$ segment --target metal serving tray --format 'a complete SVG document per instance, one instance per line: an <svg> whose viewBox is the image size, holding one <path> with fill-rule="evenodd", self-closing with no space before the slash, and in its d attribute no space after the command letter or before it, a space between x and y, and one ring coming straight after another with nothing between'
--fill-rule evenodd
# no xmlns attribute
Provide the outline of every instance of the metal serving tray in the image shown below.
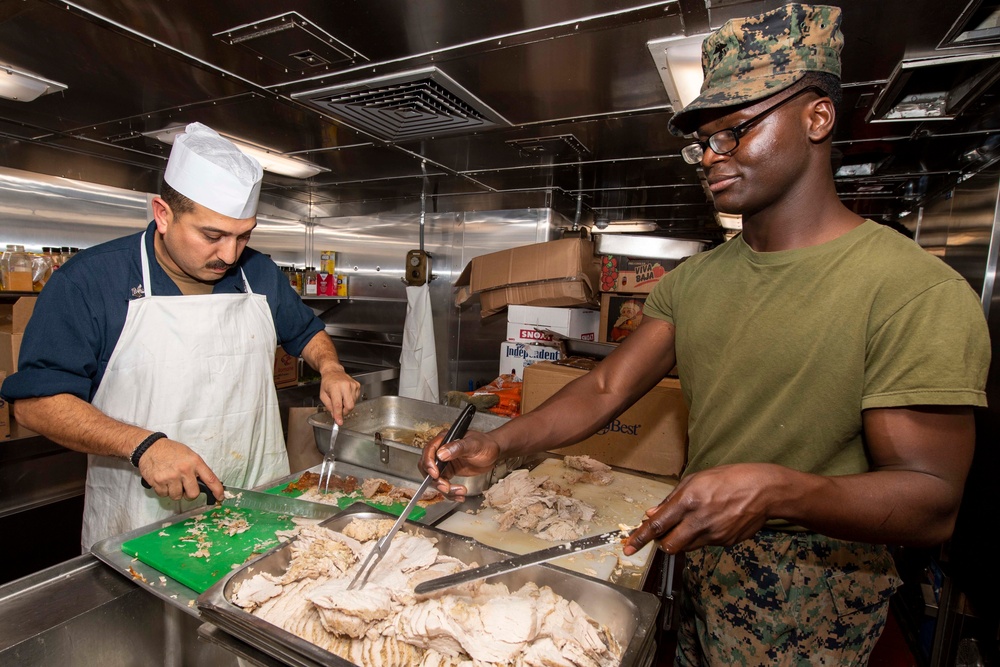
<svg viewBox="0 0 1000 667"><path fill-rule="evenodd" d="M365 468L341 461L335 461L333 469L333 473L342 477L349 476L355 477L360 481L370 478L377 477L385 480L394 486L407 488L416 490L420 482L410 479L405 479L379 471ZM424 507L425 512L417 522L430 525L436 523L452 512L461 504L451 499L445 498L434 503L429 504ZM269 488L285 485L298 481L305 472L319 473L321 469L321 463L304 471L300 471L278 479L265 486ZM336 505L326 505L333 508L331 515L341 510Z"/></svg>
<svg viewBox="0 0 1000 667"><path fill-rule="evenodd" d="M462 413L460 408L396 396L383 396L358 403L353 411L346 416L337 439L335 459L416 482L424 480L418 466L422 449L391 439L394 435L406 431L412 431L420 424L450 425ZM518 466L521 459L509 459L498 463L492 471L472 477L457 477L452 480L467 487L469 496L477 496ZM320 412L308 417L308 423L312 425L318 449L325 454L328 447L332 416L327 412ZM481 411L474 416L469 429L483 432L494 430L510 419ZM382 435L381 445L376 440L375 433Z"/></svg>
<svg viewBox="0 0 1000 667"><path fill-rule="evenodd" d="M655 623L660 604L658 597L648 593L621 588L596 579L543 564L533 566L493 578L492 582L503 582L513 591L531 580L540 586L548 586L564 598L576 601L592 618L605 625L623 648L621 666L626 667L643 667L651 662L655 648ZM344 667L354 664L247 612L230 601L237 584L261 572L280 575L284 573L291 559L291 542L273 549L253 562L231 572L196 600L204 619L270 656L299 667L314 667L318 665L336 665ZM405 528L409 532L436 538L441 552L469 562L488 563L510 557L509 553L487 547L474 540L407 521ZM356 504L319 524L338 531L356 518L369 519L393 518L362 504Z"/></svg>

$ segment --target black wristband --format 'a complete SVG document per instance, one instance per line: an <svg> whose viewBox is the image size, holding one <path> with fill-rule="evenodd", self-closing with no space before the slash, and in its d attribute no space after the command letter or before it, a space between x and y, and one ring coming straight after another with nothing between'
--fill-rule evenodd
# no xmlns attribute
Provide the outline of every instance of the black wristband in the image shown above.
<svg viewBox="0 0 1000 667"><path fill-rule="evenodd" d="M134 449L129 458L129 460L134 467L138 468L140 459L150 446L158 440L165 438L167 438L167 435L161 432L154 432L148 436Z"/></svg>

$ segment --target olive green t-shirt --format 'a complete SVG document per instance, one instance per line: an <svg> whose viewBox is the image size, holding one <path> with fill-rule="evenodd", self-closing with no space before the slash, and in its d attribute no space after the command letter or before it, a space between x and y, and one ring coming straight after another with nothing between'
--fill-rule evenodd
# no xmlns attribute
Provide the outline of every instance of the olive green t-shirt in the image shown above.
<svg viewBox="0 0 1000 667"><path fill-rule="evenodd" d="M771 462L814 474L841 475L869 471L862 430L863 409L923 405L986 405L984 389L990 354L987 325L976 293L958 273L899 233L869 220L847 234L817 246L778 252L754 252L740 235L710 251L689 258L659 282L647 299L643 314L675 324L677 365L683 392L690 408L687 474L730 462Z"/></svg>

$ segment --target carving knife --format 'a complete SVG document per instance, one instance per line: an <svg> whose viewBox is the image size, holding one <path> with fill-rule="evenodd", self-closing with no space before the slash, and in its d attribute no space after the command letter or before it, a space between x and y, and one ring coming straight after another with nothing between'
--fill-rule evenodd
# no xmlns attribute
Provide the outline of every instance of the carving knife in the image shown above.
<svg viewBox="0 0 1000 667"><path fill-rule="evenodd" d="M378 540L363 562L347 589L351 590L357 587L363 587L371 573L388 550L392 539L410 515L419 500L434 480L427 474L414 494L388 533ZM475 406L469 403L449 429L441 444L443 445L464 436L476 412ZM439 472L444 470L448 462L435 461Z"/></svg>
<svg viewBox="0 0 1000 667"><path fill-rule="evenodd" d="M621 530L617 530L579 539L543 549L423 582L414 587L414 593L423 594L514 571L536 564L608 545L622 543L628 535Z"/></svg>
<svg viewBox="0 0 1000 667"><path fill-rule="evenodd" d="M225 491L233 496L222 499L221 505L236 508L260 510L278 514L284 514L306 518L323 519L329 518L341 510L338 506L312 502L228 486ZM217 500L205 483L199 480L198 484L199 488L206 496L208 506L215 505ZM146 480L142 478L142 485L147 488L151 488Z"/></svg>
<svg viewBox="0 0 1000 667"><path fill-rule="evenodd" d="M339 505L333 504L318 503L266 493L226 486L227 497L222 500L222 506L227 507L260 510L278 514L316 519L327 519L340 511Z"/></svg>

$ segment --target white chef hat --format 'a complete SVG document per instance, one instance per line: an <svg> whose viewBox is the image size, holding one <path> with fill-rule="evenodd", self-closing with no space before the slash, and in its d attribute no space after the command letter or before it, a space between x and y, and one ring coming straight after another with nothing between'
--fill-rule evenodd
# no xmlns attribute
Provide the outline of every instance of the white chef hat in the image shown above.
<svg viewBox="0 0 1000 667"><path fill-rule="evenodd" d="M256 160L242 152L236 145L201 123L193 123L186 126L186 132L175 137L164 175L165 182L182 195L220 214L237 219L245 219L255 215L259 197L263 170Z"/></svg>

